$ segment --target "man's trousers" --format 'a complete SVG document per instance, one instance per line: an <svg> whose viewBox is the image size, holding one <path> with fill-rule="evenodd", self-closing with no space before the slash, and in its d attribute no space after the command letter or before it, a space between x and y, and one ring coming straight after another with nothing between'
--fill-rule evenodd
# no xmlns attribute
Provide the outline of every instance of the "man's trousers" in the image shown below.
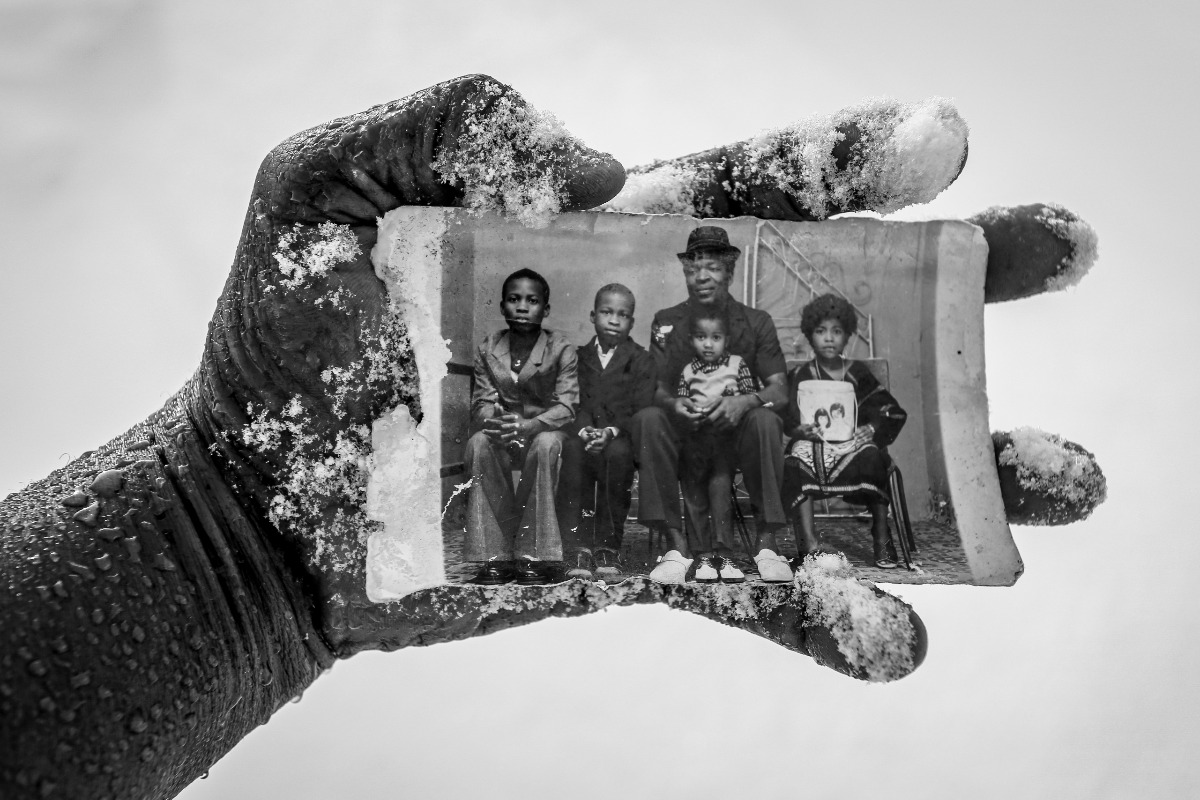
<svg viewBox="0 0 1200 800"><path fill-rule="evenodd" d="M683 529L679 498L679 472L681 445L688 432L674 422L670 414L659 406L641 409L633 418L633 438L639 476L639 520L646 525L661 525L677 529ZM756 521L768 529L775 529L788 523L780 496L783 474L783 422L779 415L768 409L756 408L746 413L733 431L735 466L740 469L755 512Z"/></svg>

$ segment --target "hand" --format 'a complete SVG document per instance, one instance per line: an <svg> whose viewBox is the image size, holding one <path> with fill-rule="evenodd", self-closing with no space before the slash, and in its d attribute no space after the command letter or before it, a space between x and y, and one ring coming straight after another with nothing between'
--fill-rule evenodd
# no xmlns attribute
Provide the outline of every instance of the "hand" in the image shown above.
<svg viewBox="0 0 1200 800"><path fill-rule="evenodd" d="M815 423L797 425L792 434L795 438L815 442L822 442L824 440L820 433L820 426Z"/></svg>
<svg viewBox="0 0 1200 800"><path fill-rule="evenodd" d="M502 426L503 424L502 415L484 420L482 424L482 432L493 442L499 443L503 441L503 431Z"/></svg>
<svg viewBox="0 0 1200 800"><path fill-rule="evenodd" d="M686 430L693 431L697 429L706 416L706 411L690 397L675 398L672 408L674 414L680 421Z"/></svg>
<svg viewBox="0 0 1200 800"><path fill-rule="evenodd" d="M859 427L854 430L852 439L855 447L861 447L872 442L874 437L875 431L874 427L868 424Z"/></svg>
<svg viewBox="0 0 1200 800"><path fill-rule="evenodd" d="M593 429L595 433L587 442L585 446L585 450L590 453L600 453L615 438L611 430L606 429Z"/></svg>
<svg viewBox="0 0 1200 800"><path fill-rule="evenodd" d="M735 429L747 412L752 409L759 406L758 399L751 395L737 395L735 396L723 396L716 401L706 415L708 420L717 432L726 432Z"/></svg>
<svg viewBox="0 0 1200 800"><path fill-rule="evenodd" d="M508 445L521 445L540 431L541 423L535 420L526 420L516 413L508 413L499 418L500 441Z"/></svg>
<svg viewBox="0 0 1200 800"><path fill-rule="evenodd" d="M453 586L424 591L389 604L373 604L364 595L365 532L373 525L362 512L372 422L388 409L415 402L416 371L400 321L370 260L378 217L403 205L494 206L507 215L531 221L555 203L564 211L593 207L617 194L625 172L612 158L568 138L526 135L531 120L519 95L488 77L472 76L297 134L268 154L254 183L245 228L195 376L162 410L124 436L0 502L0 517L9 523L0 557L10 591L0 595L4 641L25 665L10 672L0 703L0 724L14 745L0 774L0 795L25 796L29 787L63 796L171 796L334 663L357 652L453 640L554 616L573 616L620 604L663 602L745 628L857 678L872 674L848 661L830 625L816 622L801 599L739 609L736 617L696 587L663 588L638 579L599 593L592 587L527 593L518 608L488 587ZM766 219L824 215L788 198L808 195L801 184L745 186L728 171L747 159L748 149L724 149L731 155L694 195L718 216L754 211ZM996 229L995 254L1008 238L1015 270L989 260L988 295L1037 275L1057 277L1059 260L1043 255L1022 261L1017 230L1040 231L1033 215L1014 216L1014 228L998 225L993 214L979 224ZM927 645L923 627L911 609L880 592L870 595L913 629L900 661L884 678L897 678L920 663ZM1011 519L1024 522L1028 499L1043 491L1012 468L1013 482L1003 485ZM703 415L685 398L672 406L676 416L695 425ZM1055 513L1086 517L1093 504L1055 505ZM839 164L850 163L837 151L855 148L856 134L833 148ZM531 197L528 186L553 188L548 196ZM504 420L483 429L504 435ZM1016 433L997 452L1022 441Z"/></svg>

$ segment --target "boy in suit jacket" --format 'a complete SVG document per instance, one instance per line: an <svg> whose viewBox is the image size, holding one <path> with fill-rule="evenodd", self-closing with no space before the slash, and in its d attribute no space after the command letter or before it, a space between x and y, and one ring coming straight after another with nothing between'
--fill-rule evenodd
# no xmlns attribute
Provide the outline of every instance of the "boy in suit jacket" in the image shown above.
<svg viewBox="0 0 1200 800"><path fill-rule="evenodd" d="M597 578L613 578L619 574L618 558L631 499L631 488L635 467L630 427L633 414L652 402L656 383L653 359L647 351L628 336L634 323L635 297L629 288L614 282L598 290L590 316L596 335L578 351L578 370L581 396L579 412L571 429L575 434L565 446L561 493L568 561L574 549L573 567L568 574L574 577L591 578L594 566Z"/></svg>
<svg viewBox="0 0 1200 800"><path fill-rule="evenodd" d="M576 350L563 335L542 329L541 321L549 310L549 287L543 276L524 268L508 276L502 285L501 307L508 328L488 335L480 344L474 358L474 387L471 410L473 434L468 441L465 460L471 484L468 496L464 561L483 562L474 582L486 585L503 583L514 577L518 583L530 585L555 581L561 573L563 550L555 500L564 443L570 436L562 429L573 421L579 395ZM510 475L515 468L523 473L514 493ZM515 574L508 566L509 562L516 562Z"/></svg>

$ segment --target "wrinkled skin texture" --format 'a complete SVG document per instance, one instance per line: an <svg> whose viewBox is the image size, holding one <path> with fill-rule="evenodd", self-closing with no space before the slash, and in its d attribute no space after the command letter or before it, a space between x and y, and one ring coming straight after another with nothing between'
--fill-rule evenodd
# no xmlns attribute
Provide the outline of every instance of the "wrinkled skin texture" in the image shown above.
<svg viewBox="0 0 1200 800"><path fill-rule="evenodd" d="M458 145L466 109L485 110L497 97L491 79L473 75L296 135L268 154L257 176L231 274L214 314L202 362L193 379L157 413L118 439L2 501L0 509L0 797L164 798L175 795L334 662L364 649L388 650L474 636L553 616L577 616L615 604L664 602L750 631L853 675L827 632L766 587L751 592L759 615L737 618L696 587L661 587L639 579L607 591L578 582L551 588L444 587L381 606L365 600L359 539L350 531L342 551L358 566L332 571L303 525L272 524L267 513L284 455L247 447L238 435L256 412L278 417L291 398L301 397L317 440L365 424L401 401L416 404L410 361L399 349L394 371L384 378L354 367L388 324L387 293L369 263L376 218L399 205L456 205L464 188L442 179L432 164ZM285 232L303 236L326 221L352 226L362 254L327 275L319 291L340 294L339 307L316 306L312 286L282 293L273 254ZM560 154L565 210L590 208L612 197L622 185L624 169L609 157L580 146ZM349 389L336 404L320 374L331 367L350 368ZM913 666L924 657L925 631L914 614ZM318 514L329 522L345 502L332 496Z"/></svg>

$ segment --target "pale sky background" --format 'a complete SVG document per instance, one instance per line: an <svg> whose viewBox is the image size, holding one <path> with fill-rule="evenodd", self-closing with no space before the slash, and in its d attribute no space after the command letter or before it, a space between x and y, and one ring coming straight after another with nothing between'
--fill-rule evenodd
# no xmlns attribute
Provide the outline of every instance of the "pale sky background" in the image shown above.
<svg viewBox="0 0 1200 800"><path fill-rule="evenodd" d="M1196 14L1189 3L1035 2L733 2L160 2L129 0L0 0L0 496L140 421L191 375L232 258L256 166L273 145L298 130L469 72L488 72L560 117L577 136L631 165L692 152L874 96L953 98L971 128L970 159L962 176L928 211L957 218L996 204L1058 201L1091 222L1100 235L1100 263L1076 290L987 310L988 381L994 429L1033 424L1093 449L1108 476L1110 499L1086 522L1060 529L1014 528L1027 572L1013 589L897 587L930 628L929 659L913 676L885 687L856 683L761 639L665 608L619 609L585 619L549 621L487 638L344 661L181 795L188 800L256 798L713 796L735 791L746 797L1059 798L1192 797L1200 788L1200 642L1194 577L1200 568L1200 526L1195 518L1197 281L1193 211L1198 168Z"/></svg>

